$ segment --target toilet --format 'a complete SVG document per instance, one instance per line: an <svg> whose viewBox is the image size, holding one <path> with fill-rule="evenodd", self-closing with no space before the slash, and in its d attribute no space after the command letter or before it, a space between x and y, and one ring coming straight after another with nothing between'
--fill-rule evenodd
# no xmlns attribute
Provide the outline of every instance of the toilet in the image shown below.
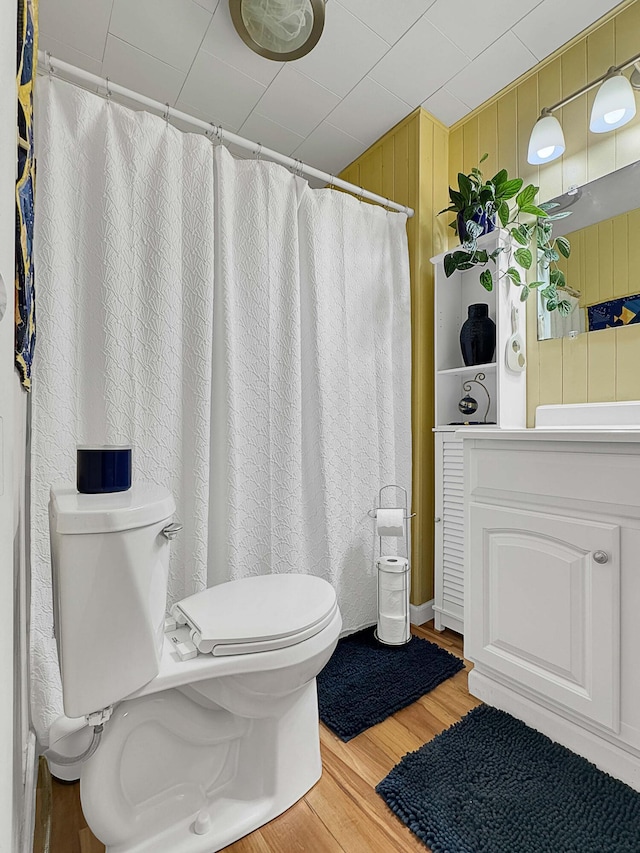
<svg viewBox="0 0 640 853"><path fill-rule="evenodd" d="M97 751L80 766L81 800L87 824L110 853L214 853L284 812L312 787L321 775L316 677L335 649L342 624L333 587L318 577L295 574L257 576L218 585L176 603L167 615L166 598L170 543L181 527L172 520L176 506L168 490L139 482L126 492L88 496L69 486L52 487L49 502L55 623L66 717L87 719L90 726L106 721Z"/></svg>

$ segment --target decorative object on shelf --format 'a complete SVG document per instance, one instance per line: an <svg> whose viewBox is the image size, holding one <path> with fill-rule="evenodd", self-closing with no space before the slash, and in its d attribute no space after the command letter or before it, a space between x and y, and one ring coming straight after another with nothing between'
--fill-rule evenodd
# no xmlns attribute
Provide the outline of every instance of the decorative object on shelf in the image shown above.
<svg viewBox="0 0 640 853"><path fill-rule="evenodd" d="M469 416L473 414L477 411L478 407L478 402L474 398L467 394L459 401L458 406L459 411L464 415Z"/></svg>
<svg viewBox="0 0 640 853"><path fill-rule="evenodd" d="M456 212L456 219L450 225L462 241L461 247L446 255L444 259L445 274L448 278L457 270L463 271L478 266L484 267L480 275L480 282L487 291L492 291L494 284L493 275L488 265L491 260L495 265L497 256L504 251L509 251L509 262L502 276L521 289L520 298L524 303L532 290L539 289L549 311L558 310L563 317L571 312L571 303L563 297L563 290L566 286L565 274L556 266L561 254L567 259L570 254L570 244L566 237L553 238L553 221L572 215L569 210L551 216L548 211L560 205L555 202L535 204L539 188L531 184L524 187L522 178L510 179L506 170L502 169L492 178L485 182L481 171L474 167L468 175L458 174L459 191L448 188L452 205L438 213ZM477 239L490 230L485 224L497 215L501 225L509 231L509 246L499 246L491 251L477 248ZM511 259L527 272L537 259L537 268L550 273L543 280L527 283ZM522 216L530 218L528 222L521 222ZM509 201L515 197L515 204L510 206ZM480 164L488 157L486 153L481 159Z"/></svg>
<svg viewBox="0 0 640 853"><path fill-rule="evenodd" d="M264 58L281 62L299 59L309 53L318 42L323 31L325 19L325 0L243 0L229 0L229 7L234 27L246 45L252 50Z"/></svg>
<svg viewBox="0 0 640 853"><path fill-rule="evenodd" d="M468 306L468 317L464 322L460 330L460 345L463 359L466 366L471 366L481 364L486 364L492 361L495 353L496 335L495 323L488 315L489 306L485 303L476 303Z"/></svg>
<svg viewBox="0 0 640 853"><path fill-rule="evenodd" d="M523 371L526 365L526 360L524 342L522 336L518 330L519 325L518 320L518 308L512 304L511 313L511 323L512 333L507 341L505 354L507 367L512 371L518 373Z"/></svg>
<svg viewBox="0 0 640 853"><path fill-rule="evenodd" d="M458 173L458 190L449 187L451 205L439 213L456 212L456 218L450 225L463 244L473 241L478 237L494 230L496 226L496 218L500 204L512 197L519 191L514 182L504 181L497 186L494 179L483 184L483 173L475 166L469 174ZM481 164L489 155L485 154L480 161Z"/></svg>
<svg viewBox="0 0 640 853"><path fill-rule="evenodd" d="M486 379L484 372L478 372L474 378L463 383L463 390L466 392L467 396L462 398L457 407L463 412L462 405L466 401L468 401L475 403L475 411L478 405L474 398L468 396L470 391L472 390L472 384L475 384L482 388L486 395L487 399L486 409L482 421L478 423L487 424L487 419L491 403L491 398L488 390L482 382Z"/></svg>
<svg viewBox="0 0 640 853"><path fill-rule="evenodd" d="M552 114L574 100L599 86L592 108L590 120L590 130L595 133L609 132L627 124L636 114L634 90L640 88L640 72L638 65L640 53L617 65L610 67L607 72L551 106L542 108L540 116L532 130L529 143L527 159L529 163L536 165L548 163L560 157L565 152L565 140L560 122ZM636 66L630 80L621 73L632 66Z"/></svg>

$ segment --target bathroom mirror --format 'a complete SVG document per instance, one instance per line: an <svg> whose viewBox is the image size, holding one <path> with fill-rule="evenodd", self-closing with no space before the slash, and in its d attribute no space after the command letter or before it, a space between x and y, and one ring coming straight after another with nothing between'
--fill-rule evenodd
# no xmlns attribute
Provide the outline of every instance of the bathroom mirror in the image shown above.
<svg viewBox="0 0 640 853"><path fill-rule="evenodd" d="M558 311L546 312L541 296L537 295L538 340L577 335L582 332L640 323L640 160L632 164L550 200L560 205L553 213L570 210L572 215L554 223L554 236L567 236L571 243L571 255L569 259L560 258L559 266L565 274L569 290L566 297L573 307L568 317L561 317ZM543 271L539 270L538 279L543 280Z"/></svg>

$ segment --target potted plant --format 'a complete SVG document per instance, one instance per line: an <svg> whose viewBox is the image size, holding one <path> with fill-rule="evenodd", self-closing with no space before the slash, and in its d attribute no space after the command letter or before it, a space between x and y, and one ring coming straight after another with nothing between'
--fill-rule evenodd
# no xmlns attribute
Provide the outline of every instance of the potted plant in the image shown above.
<svg viewBox="0 0 640 853"><path fill-rule="evenodd" d="M553 202L535 204L539 189L531 184L523 187L524 181L520 178L510 179L506 170L502 169L486 182L480 169L475 166L468 175L458 173L458 190L449 187L451 205L438 214L455 212L456 218L450 225L461 240L461 248L445 255L444 268L447 278L456 270L466 270L478 266L484 267L480 275L480 282L487 291L493 290L493 275L488 266L506 248L500 247L490 252L477 247L478 238L494 229L497 221L510 233L509 264L504 274L513 284L522 288L520 299L525 302L532 290L540 288L548 311L558 310L564 317L571 312L571 303L562 297L568 290L564 274L556 265L561 255L568 259L571 250L569 241L564 237L553 238L553 221L569 216L569 211L552 215L548 212L559 205ZM525 270L531 269L535 259L538 269L549 269L549 280L528 282L522 280L519 270L511 262L511 256ZM480 162L487 158L485 153Z"/></svg>

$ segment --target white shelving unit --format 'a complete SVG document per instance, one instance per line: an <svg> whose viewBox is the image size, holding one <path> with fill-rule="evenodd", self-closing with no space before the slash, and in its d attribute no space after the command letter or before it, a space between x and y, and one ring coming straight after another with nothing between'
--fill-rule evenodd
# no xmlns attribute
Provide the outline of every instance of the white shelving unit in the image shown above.
<svg viewBox="0 0 640 853"><path fill-rule="evenodd" d="M488 293L479 283L480 268L455 273L447 279L444 270L444 253L432 259L435 269L435 464L435 626L439 631L447 627L463 634L464 616L464 558L465 536L462 434L466 427L459 423L465 419L458 409L459 400L468 393L478 401L478 410L471 418L482 420L486 407L486 398L481 388L473 384L469 393L462 386L479 373L484 373L483 383L491 396L487 421L501 428L524 428L526 424L526 371L514 372L507 367L506 347L512 332L512 306L518 310L517 330L525 342L526 326L525 305L520 302L520 288L511 285L504 275L508 266L516 266L507 248L490 267L494 273L494 290ZM467 366L463 362L459 339L460 329L468 315L468 307L476 303L487 303L489 315L496 325L496 350L492 363ZM508 232L497 230L477 240L479 247L491 251L499 246L508 247Z"/></svg>

